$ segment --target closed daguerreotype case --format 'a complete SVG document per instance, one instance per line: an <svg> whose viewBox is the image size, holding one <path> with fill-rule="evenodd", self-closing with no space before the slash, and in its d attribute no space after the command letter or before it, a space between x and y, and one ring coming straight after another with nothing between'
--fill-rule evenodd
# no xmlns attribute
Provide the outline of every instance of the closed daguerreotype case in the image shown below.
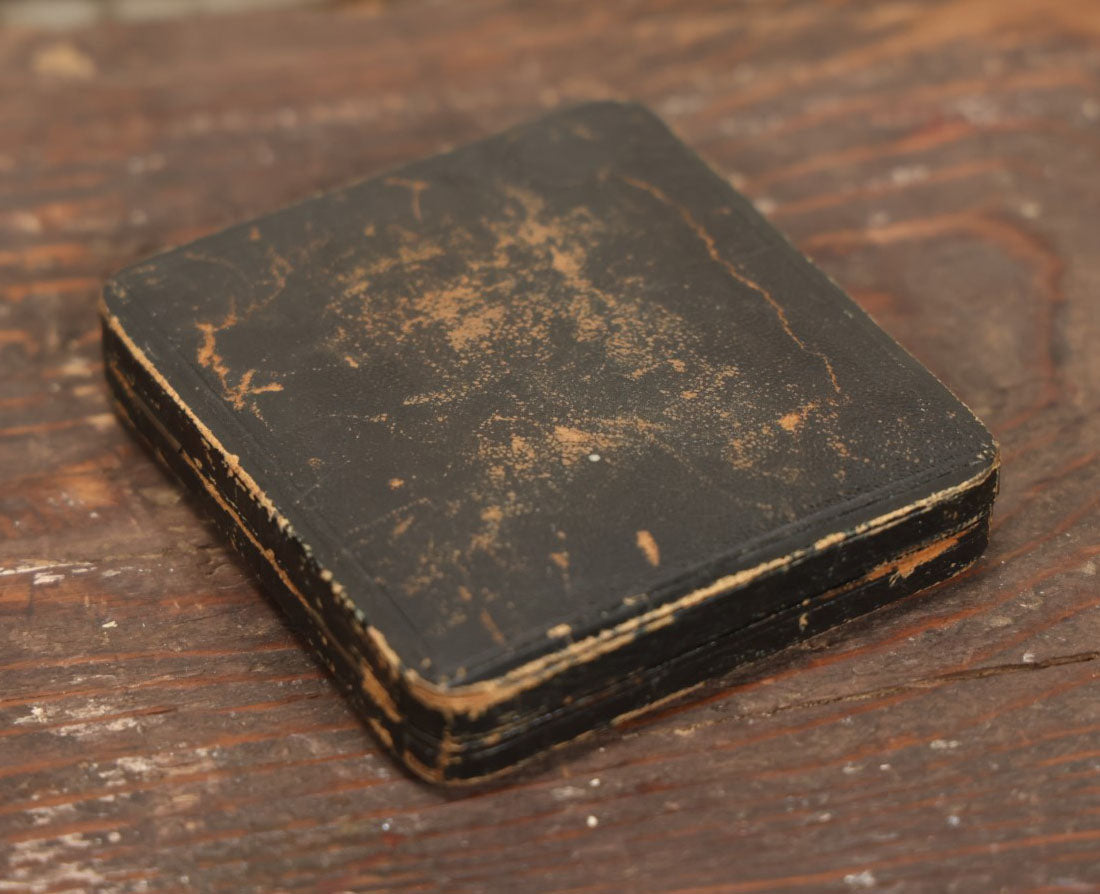
<svg viewBox="0 0 1100 894"><path fill-rule="evenodd" d="M583 105L228 229L128 268L107 283L102 308L107 373L119 412L208 508L221 533L242 553L388 749L414 773L438 781L482 778L755 658L944 579L973 562L985 546L998 469L997 446L974 415L647 110L629 103Z"/></svg>

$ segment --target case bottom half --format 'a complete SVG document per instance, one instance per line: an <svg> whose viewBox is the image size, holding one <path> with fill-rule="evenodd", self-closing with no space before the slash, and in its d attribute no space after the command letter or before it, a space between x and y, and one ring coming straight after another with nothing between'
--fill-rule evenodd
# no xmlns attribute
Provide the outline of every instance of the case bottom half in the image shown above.
<svg viewBox="0 0 1100 894"><path fill-rule="evenodd" d="M790 606L736 629L723 632L693 648L601 682L574 699L566 692L553 710L515 711L490 731L456 737L433 735L417 723L378 704L377 681L365 679L362 657L344 641L347 632L334 631L324 616L294 586L275 559L227 502L219 497L216 482L212 482L114 364L108 362L107 375L119 414L200 502L220 533L244 558L320 661L329 669L352 705L390 752L414 774L429 781L474 782L502 773L548 750L639 713L721 674L956 575L979 558L988 541L989 507L907 548L838 586L806 596Z"/></svg>

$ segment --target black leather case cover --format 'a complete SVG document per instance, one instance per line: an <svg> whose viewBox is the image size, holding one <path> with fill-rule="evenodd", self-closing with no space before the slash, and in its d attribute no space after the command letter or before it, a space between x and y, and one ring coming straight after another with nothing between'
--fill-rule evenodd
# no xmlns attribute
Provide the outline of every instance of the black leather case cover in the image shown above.
<svg viewBox="0 0 1100 894"><path fill-rule="evenodd" d="M125 270L106 284L103 311L108 376L122 413L209 508L222 531L251 562L386 745L415 773L433 780L479 778L736 665L950 575L979 555L996 486L997 453L989 433L963 405L643 107L599 102L574 108L218 233Z"/></svg>

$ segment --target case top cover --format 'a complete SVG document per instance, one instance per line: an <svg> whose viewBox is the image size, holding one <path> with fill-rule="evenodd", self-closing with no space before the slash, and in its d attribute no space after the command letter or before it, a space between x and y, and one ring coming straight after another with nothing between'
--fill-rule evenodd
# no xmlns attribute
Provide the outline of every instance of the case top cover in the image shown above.
<svg viewBox="0 0 1100 894"><path fill-rule="evenodd" d="M288 536L296 537L402 665L439 687L490 679L752 567L803 550L988 471L995 460L991 437L971 413L644 108L632 104L600 103L578 107L205 238L123 271L107 288L106 309L239 469L253 481ZM730 627L803 598L778 589L770 605L729 603Z"/></svg>

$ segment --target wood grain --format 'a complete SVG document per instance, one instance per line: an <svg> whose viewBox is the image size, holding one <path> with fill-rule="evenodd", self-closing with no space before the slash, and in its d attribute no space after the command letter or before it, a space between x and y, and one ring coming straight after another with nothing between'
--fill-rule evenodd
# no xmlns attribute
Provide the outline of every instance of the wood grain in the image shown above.
<svg viewBox="0 0 1100 894"><path fill-rule="evenodd" d="M53 34L0 31L0 879L13 891L788 891L1100 891L1100 587L1100 251L1100 4L1014 0L754 4L410 2ZM562 102L608 96L641 98L743 191L993 427L1004 451L1003 483L989 553L963 579L833 632L553 757L504 785L456 797L406 779L384 757L260 592L109 411L93 310L101 280L126 262L245 217L500 128Z"/></svg>

